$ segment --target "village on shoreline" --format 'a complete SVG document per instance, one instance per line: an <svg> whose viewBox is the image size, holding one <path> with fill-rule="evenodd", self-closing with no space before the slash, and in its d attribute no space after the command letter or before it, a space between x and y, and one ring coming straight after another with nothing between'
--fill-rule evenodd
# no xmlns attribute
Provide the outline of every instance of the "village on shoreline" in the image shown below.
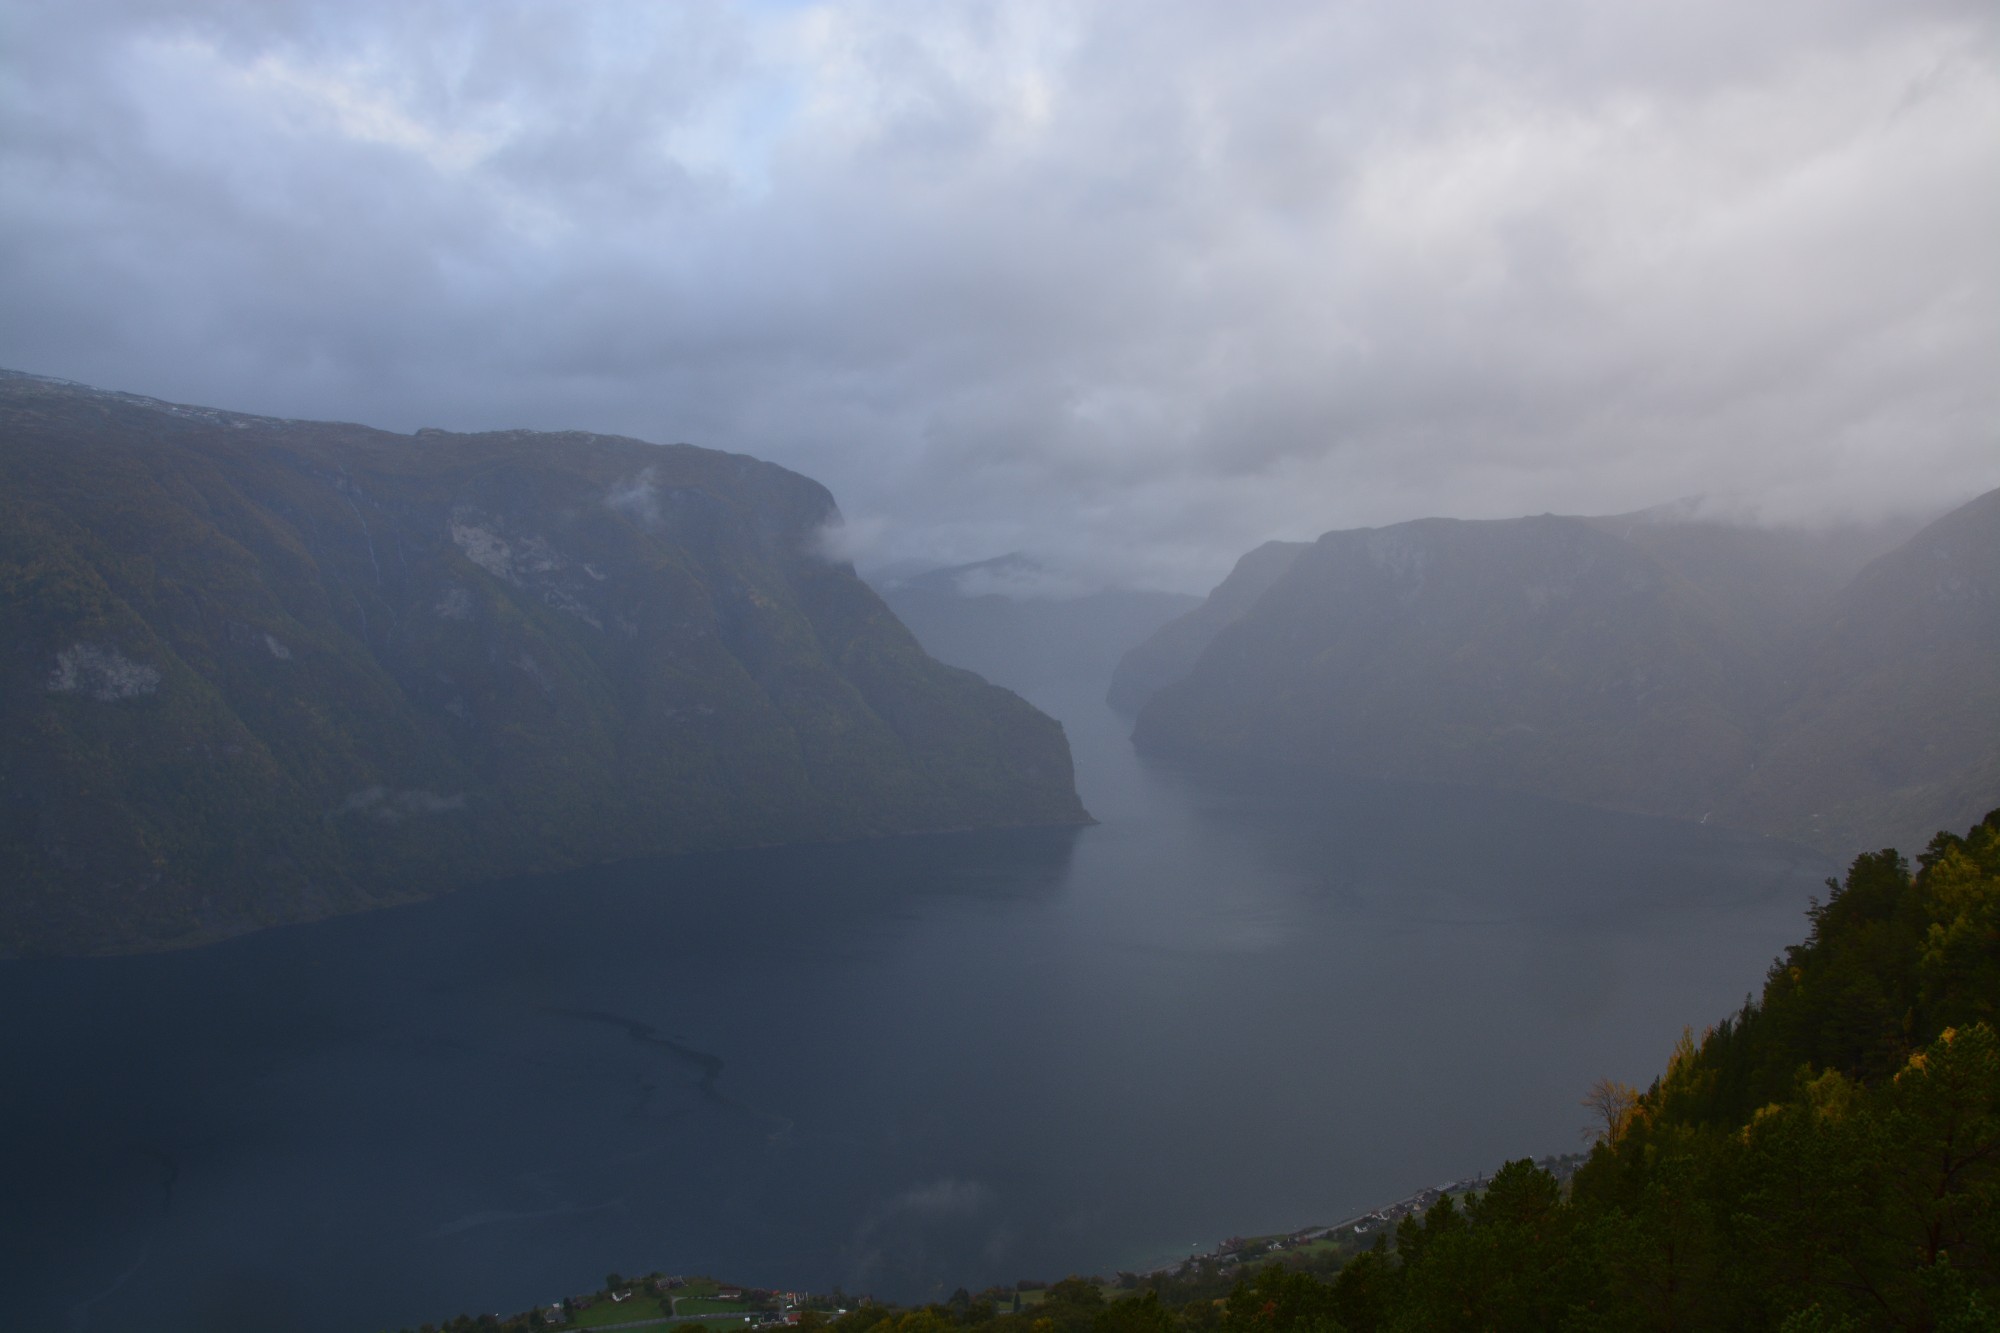
<svg viewBox="0 0 2000 1333"><path fill-rule="evenodd" d="M1395 1202L1330 1225L1312 1225L1289 1232L1253 1237L1231 1237L1209 1250L1141 1271L1140 1278L1187 1278L1205 1269L1225 1278L1261 1260L1356 1247L1356 1241L1370 1243L1377 1234L1389 1232L1405 1217L1420 1216L1443 1197L1459 1198L1485 1188L1493 1178L1490 1172L1419 1190ZM1534 1165L1564 1182L1588 1159L1588 1153L1571 1153L1534 1158Z"/></svg>
<svg viewBox="0 0 2000 1333"><path fill-rule="evenodd" d="M533 1329L571 1328L600 1330L702 1326L723 1329L772 1329L814 1324L876 1301L869 1295L850 1296L836 1289L831 1295L736 1286L708 1277L687 1277L658 1273L627 1279L613 1272L599 1291L566 1297L531 1310L524 1321ZM1311 1225L1287 1232L1227 1239L1205 1251L1143 1269L1087 1279L1109 1296L1166 1283L1231 1280L1263 1262L1292 1262L1316 1266L1335 1263L1391 1233L1405 1217L1419 1217L1443 1198L1458 1199L1486 1188L1492 1178L1489 1172L1421 1189L1397 1201L1329 1225ZM961 1289L951 1301L992 1301L998 1308L1018 1310L1040 1303L1052 1283L1024 1280L1009 1287L993 1287L971 1297ZM1563 1182L1587 1160L1586 1152L1539 1157L1533 1164ZM485 1316L492 1324L473 1323L472 1327L505 1327L499 1316Z"/></svg>

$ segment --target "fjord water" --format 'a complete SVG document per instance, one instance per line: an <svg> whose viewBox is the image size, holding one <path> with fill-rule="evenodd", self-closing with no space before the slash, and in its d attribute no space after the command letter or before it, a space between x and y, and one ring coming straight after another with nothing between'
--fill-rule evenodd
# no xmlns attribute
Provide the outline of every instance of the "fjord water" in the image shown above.
<svg viewBox="0 0 2000 1333"><path fill-rule="evenodd" d="M1679 1035L1738 1006L1782 945L1803 936L1806 899L1834 867L1817 855L1755 836L1494 794L1358 784L1213 785L1144 766L1092 686L1034 700L1065 719L1095 827L697 857L487 886L438 901L158 957L0 964L0 1282L11 1326L59 1329L375 1329L526 1305L597 1286L606 1270L709 1272L737 1281L918 1299L957 1287L1154 1264L1225 1237L1334 1220L1516 1156L1575 1150L1593 1079L1649 1080Z"/></svg>

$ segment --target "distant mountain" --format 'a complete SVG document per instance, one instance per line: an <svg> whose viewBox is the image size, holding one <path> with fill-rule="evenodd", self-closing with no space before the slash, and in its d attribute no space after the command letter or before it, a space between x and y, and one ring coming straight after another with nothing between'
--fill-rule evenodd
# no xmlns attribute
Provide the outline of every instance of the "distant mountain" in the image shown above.
<svg viewBox="0 0 2000 1333"><path fill-rule="evenodd" d="M969 564L931 570L878 584L882 597L929 653L941 660L974 671L994 683L1026 694L1069 682L1104 682L1125 653L1172 619L1200 603L1190 595L1146 590L1084 587L1018 552Z"/></svg>
<svg viewBox="0 0 2000 1333"><path fill-rule="evenodd" d="M1847 577L1880 549L1882 533L1818 535L1750 531L1653 515L1470 522L1439 519L1323 535L1219 630L1180 679L1160 686L1138 714L1134 741L1154 753L1229 763L1304 765L1354 774L1522 789L1609 807L1722 821L1838 847L1873 838L1905 841L1941 824L1964 823L2000 799L2000 645L1993 580L2000 571L2000 500L1989 494ZM1165 632L1127 657L1119 677L1129 681L1165 658Z"/></svg>
<svg viewBox="0 0 2000 1333"><path fill-rule="evenodd" d="M1736 821L1812 842L1843 836L1858 846L1907 845L1919 830L2000 803L2000 489L1949 513L1860 572L1801 646L1798 685L1753 773L1729 811Z"/></svg>
<svg viewBox="0 0 2000 1333"><path fill-rule="evenodd" d="M1134 713L1163 687L1188 675L1204 650L1224 628L1242 616L1287 570L1309 543L1271 541L1241 556L1228 577L1198 604L1158 629L1153 635L1124 654L1115 666L1107 701L1124 713Z"/></svg>
<svg viewBox="0 0 2000 1333"><path fill-rule="evenodd" d="M1524 789L1619 807L1701 817L1752 759L1747 716L1756 699L1755 673L1699 590L1632 546L1579 519L1548 516L1495 522L1432 519L1380 529L1328 533L1300 554L1254 605L1216 636L1187 677L1160 690L1138 715L1134 741L1150 751L1315 766L1358 775Z"/></svg>
<svg viewBox="0 0 2000 1333"><path fill-rule="evenodd" d="M347 424L285 421L182 406L9 373L0 384L0 953L114 951L188 942L427 894L486 877L693 849L962 828L1083 823L1061 727L1008 692L931 659L852 569L817 552L834 502L816 482L745 456L576 433L392 434Z"/></svg>

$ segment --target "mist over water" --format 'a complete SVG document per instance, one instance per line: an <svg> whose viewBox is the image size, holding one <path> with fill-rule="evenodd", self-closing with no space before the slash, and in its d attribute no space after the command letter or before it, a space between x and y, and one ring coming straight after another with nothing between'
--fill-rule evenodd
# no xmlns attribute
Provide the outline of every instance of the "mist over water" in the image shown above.
<svg viewBox="0 0 2000 1333"><path fill-rule="evenodd" d="M1835 867L1814 854L1746 834L1483 793L1374 785L1222 785L1140 763L1093 681L1034 697L1065 721L1096 827L696 857L494 885L415 907L277 931L175 956L1 965L0 1284L24 1328L371 1329L527 1305L596 1286L606 1271L711 1272L731 1280L916 1299L964 1286L1155 1264L1231 1235L1330 1221L1514 1157L1576 1149L1591 1080L1648 1081L1685 1025L1713 1022L1759 985L1772 955L1803 934L1806 898Z"/></svg>

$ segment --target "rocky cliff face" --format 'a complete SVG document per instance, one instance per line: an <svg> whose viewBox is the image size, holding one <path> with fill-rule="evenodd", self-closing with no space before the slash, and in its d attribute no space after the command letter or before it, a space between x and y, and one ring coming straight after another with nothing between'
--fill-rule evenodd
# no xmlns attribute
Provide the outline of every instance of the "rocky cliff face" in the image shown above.
<svg viewBox="0 0 2000 1333"><path fill-rule="evenodd" d="M1084 822L1060 726L1008 693L930 659L851 569L818 553L832 498L811 480L744 456L581 434L394 435L357 426L250 418L9 374L0 380L0 739L0 951L97 951L180 943L422 895L491 876L681 850L961 828Z"/></svg>

